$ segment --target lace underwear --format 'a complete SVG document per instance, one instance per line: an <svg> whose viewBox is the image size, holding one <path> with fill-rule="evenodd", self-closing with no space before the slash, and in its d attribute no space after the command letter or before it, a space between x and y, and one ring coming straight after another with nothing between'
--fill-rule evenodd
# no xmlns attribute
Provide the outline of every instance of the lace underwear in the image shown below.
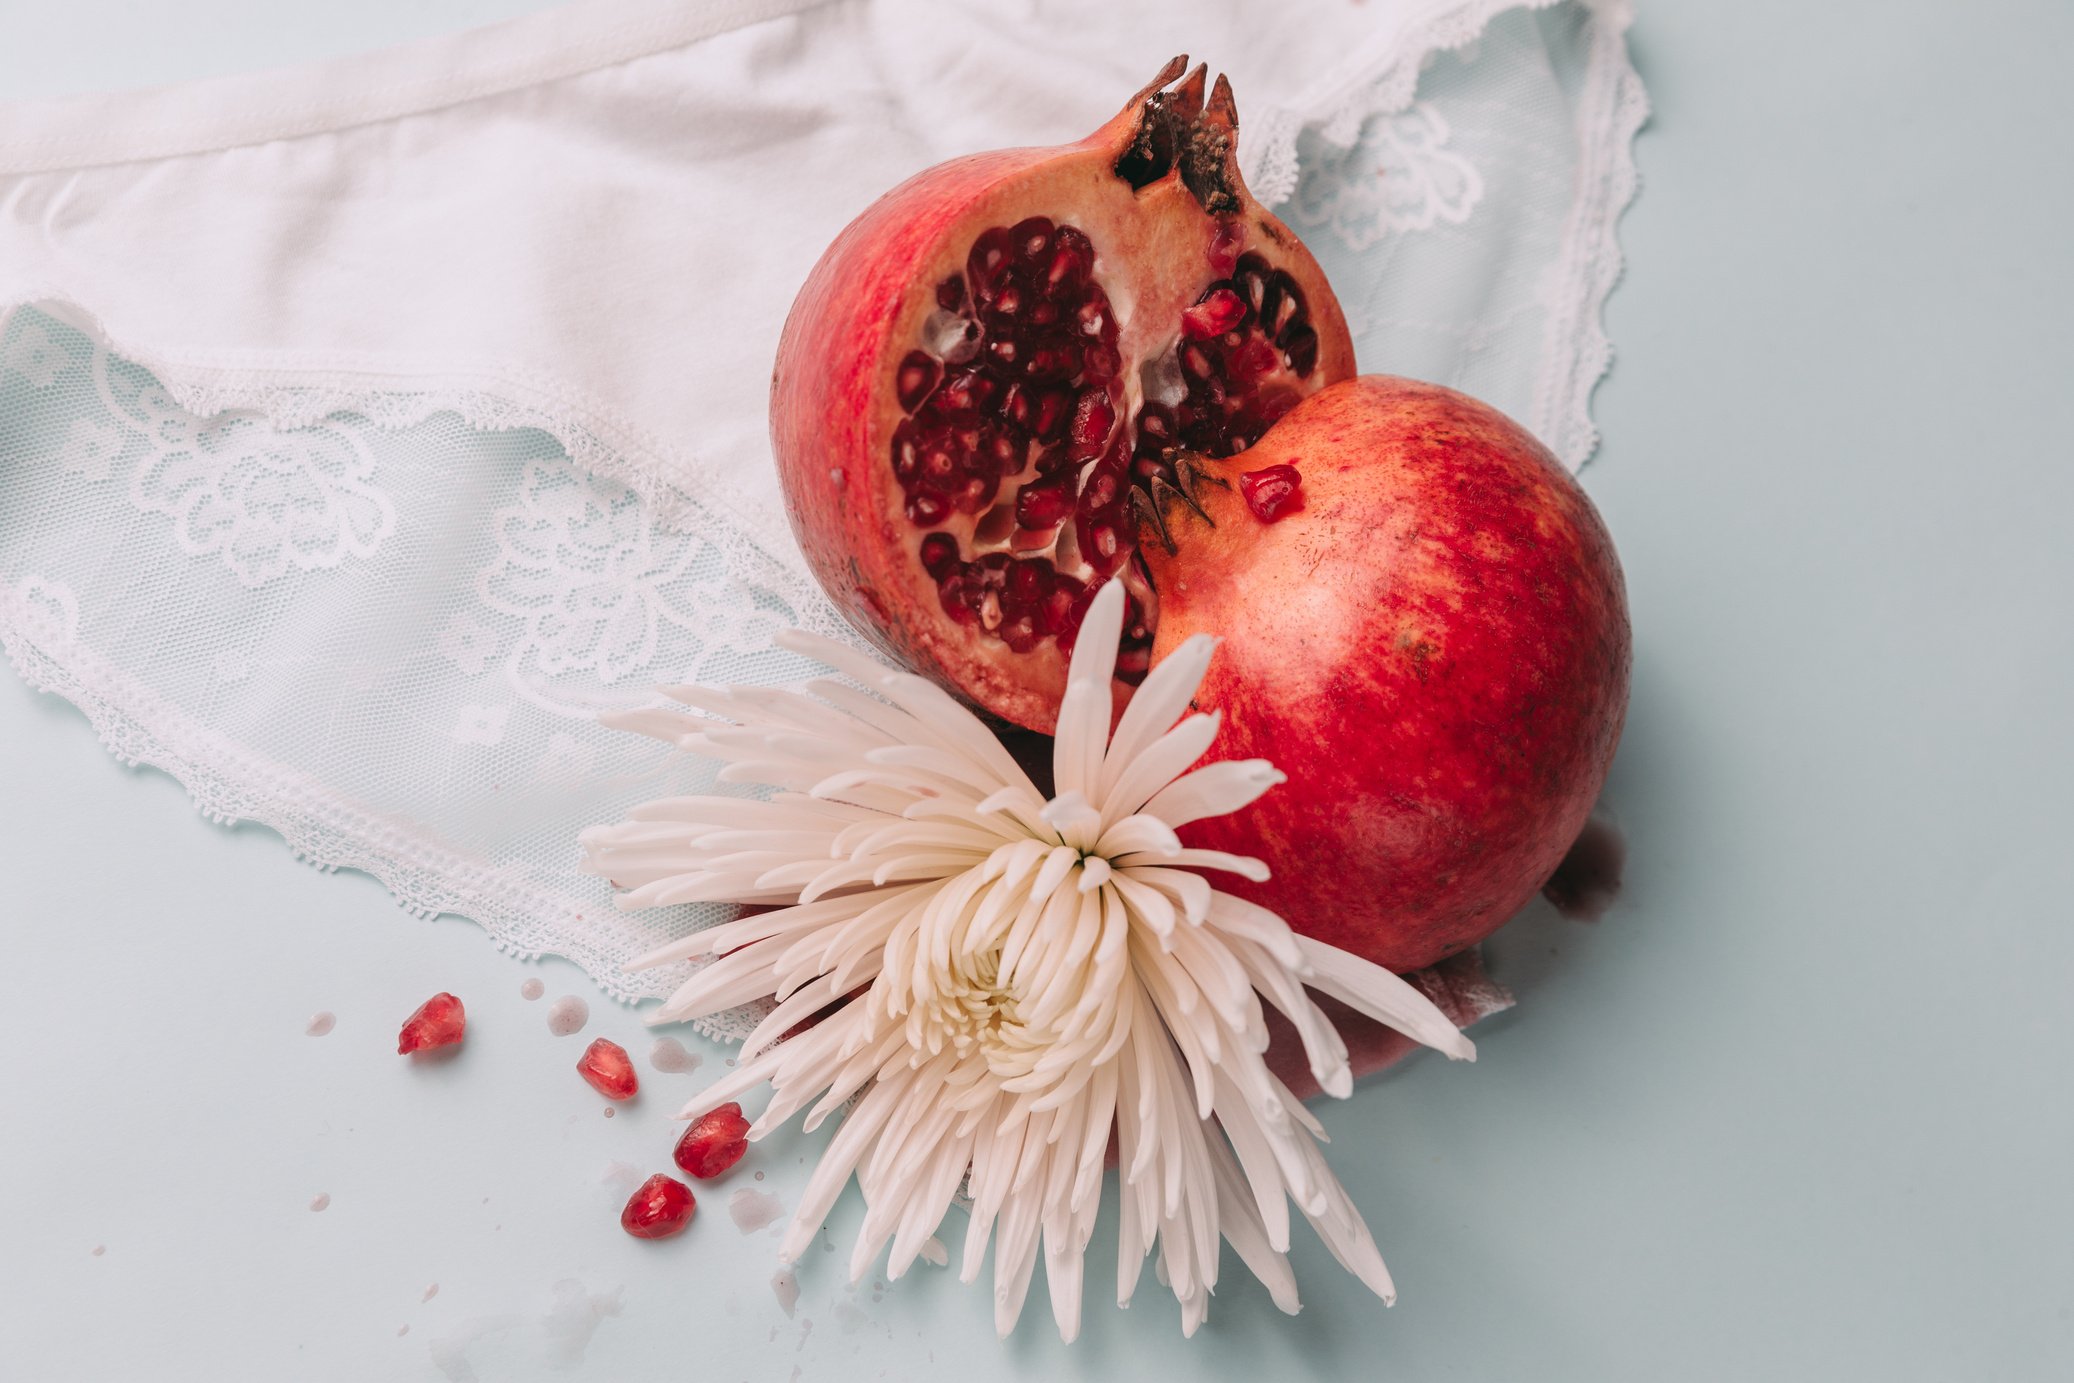
<svg viewBox="0 0 2074 1383"><path fill-rule="evenodd" d="M309 68L122 95L0 106L0 637L23 677L80 705L117 756L172 772L211 817L265 822L310 862L376 874L410 910L472 917L508 952L568 955L621 1000L664 992L680 976L620 973L622 960L713 919L710 908L626 916L573 867L576 830L649 798L699 790L706 769L592 719L674 681L787 682L806 670L769 642L786 625L847 636L806 573L786 525L764 434L769 361L797 284L846 220L911 172L964 151L1081 137L1181 48L1231 75L1240 102L1242 166L1255 193L1306 237L1341 296L1364 368L1435 379L1483 396L1523 421L1574 468L1593 450L1588 395L1611 357L1599 310L1619 271L1614 223L1635 189L1630 146L1645 100L1624 48L1625 5L1454 0L1206 0L908 3L898 0L597 0L471 33Z"/></svg>

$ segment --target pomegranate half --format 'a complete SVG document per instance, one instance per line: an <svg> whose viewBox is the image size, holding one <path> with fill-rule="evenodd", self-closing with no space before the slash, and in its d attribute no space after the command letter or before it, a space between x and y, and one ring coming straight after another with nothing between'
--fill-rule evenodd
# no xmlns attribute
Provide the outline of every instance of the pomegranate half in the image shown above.
<svg viewBox="0 0 2074 1383"><path fill-rule="evenodd" d="M890 655L1013 723L1051 731L1074 637L1095 590L1111 576L1125 581L1132 600L1118 659L1118 702L1148 670L1159 619L1158 598L1139 561L1139 536L1164 508L1194 491L1187 468L1248 448L1303 398L1353 373L1353 350L1342 314L1317 264L1292 233L1249 196L1235 164L1236 113L1228 85L1177 58L1104 127L1075 145L977 154L931 168L884 196L841 232L801 289L781 338L773 380L771 436L795 531L810 565L835 602Z"/></svg>
<svg viewBox="0 0 2074 1383"><path fill-rule="evenodd" d="M1298 930L1402 972L1425 967L1482 939L1518 911L1555 871L1599 796L1621 731L1629 690L1630 630L1621 571L1607 529L1574 479L1529 433L1486 404L1439 386L1377 375L1337 383L1303 402L1247 453L1199 467L1189 503L1170 502L1144 552L1162 604L1155 660L1200 631L1222 639L1194 705L1223 716L1210 758L1268 758L1289 778L1243 811L1183 827L1187 843L1261 857L1273 871L1266 881L1224 878L1219 885L1280 913Z"/></svg>

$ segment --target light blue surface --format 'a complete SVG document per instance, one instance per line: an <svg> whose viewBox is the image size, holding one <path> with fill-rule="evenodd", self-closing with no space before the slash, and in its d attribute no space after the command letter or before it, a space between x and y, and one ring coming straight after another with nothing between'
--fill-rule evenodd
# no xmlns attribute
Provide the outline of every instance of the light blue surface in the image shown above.
<svg viewBox="0 0 2074 1383"><path fill-rule="evenodd" d="M794 1320L767 1289L769 1240L739 1235L724 1204L754 1166L789 1208L804 1175L802 1142L781 1137L704 1200L693 1234L647 1246L617 1232L607 1161L661 1165L668 1100L701 1077L654 1075L640 1107L610 1121L569 1073L583 1040L553 1038L520 981L588 993L569 966L513 964L464 922L409 919L369 880L313 874L264 832L208 826L165 778L112 768L78 714L0 677L0 876L9 887L0 1005L0 1378L440 1380L430 1344L512 1317L470 1353L481 1379L1015 1378L1533 1380L2052 1380L2074 1375L2073 1007L2074 895L2074 357L2068 163L2074 12L2063 4L1765 4L1645 6L1633 42L1658 113L1640 145L1646 192L1623 228L1630 269L1608 317L1622 360L1598 401L1606 445L1586 478L1622 547L1637 621L1636 702L1608 798L1631 843L1628 892L1595 927L1530 914L1494 947L1522 1008L1484 1029L1475 1068L1424 1061L1320 1112L1404 1291L1385 1314L1306 1243L1297 1255L1307 1310L1288 1322L1250 1285L1220 1294L1205 1332L1186 1345L1149 1281L1130 1314L1107 1309L1108 1261L1091 1268L1087 1333L1067 1350L1035 1309L1015 1342L994 1344L984 1296L927 1267L881 1294L843 1291L838 1254L808 1263ZM299 59L472 22L523 0L339 6L323 25L250 0L156 8L76 0L64 8L0 4L0 93L86 89ZM469 999L473 1036L458 1062L410 1070L387 1052L398 1019L439 987ZM560 1279L622 1296L573 1369L557 1369L540 1323ZM647 1049L635 1017L597 1002L590 1030ZM331 1036L301 1035L316 1009L339 1014Z"/></svg>

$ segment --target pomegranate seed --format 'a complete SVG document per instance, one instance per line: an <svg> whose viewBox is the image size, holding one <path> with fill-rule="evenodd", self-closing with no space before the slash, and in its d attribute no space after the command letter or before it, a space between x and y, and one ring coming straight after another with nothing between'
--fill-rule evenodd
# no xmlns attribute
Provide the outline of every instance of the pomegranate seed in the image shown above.
<svg viewBox="0 0 2074 1383"><path fill-rule="evenodd" d="M1101 453L1114 427L1116 414L1106 390L1090 390L1080 394L1069 433L1069 454L1076 460L1092 459Z"/></svg>
<svg viewBox="0 0 2074 1383"><path fill-rule="evenodd" d="M426 1000L405 1022L400 1030L397 1051L402 1054L431 1050L460 1043L465 1035L465 1011L461 1000L450 993L441 992Z"/></svg>
<svg viewBox="0 0 2074 1383"><path fill-rule="evenodd" d="M1094 254L1092 243L1085 234L1072 226L1058 228L1055 249L1046 274L1047 285L1055 295L1087 278L1092 273Z"/></svg>
<svg viewBox="0 0 2074 1383"><path fill-rule="evenodd" d="M1018 494L1016 504L1016 521L1024 530L1047 530L1054 527L1071 514L1074 504L1070 473L1064 473L1061 478L1067 483L1027 486Z"/></svg>
<svg viewBox="0 0 2074 1383"><path fill-rule="evenodd" d="M1185 371L1199 379L1208 379L1214 372L1214 365L1207 353L1198 346L1192 344L1183 348L1180 354L1180 359Z"/></svg>
<svg viewBox="0 0 2074 1383"><path fill-rule="evenodd" d="M1000 289L995 295L991 304L992 309L997 315L1014 318L1022 309L1022 297L1020 291L1011 284Z"/></svg>
<svg viewBox="0 0 2074 1383"><path fill-rule="evenodd" d="M1311 373L1317 362L1318 339L1314 330L1301 324L1286 333L1284 345L1284 358L1291 371L1301 377Z"/></svg>
<svg viewBox="0 0 2074 1383"><path fill-rule="evenodd" d="M578 1061L576 1069L592 1087L607 1098L616 1101L632 1099L638 1090L638 1078L625 1048L601 1037L593 1041Z"/></svg>
<svg viewBox="0 0 2074 1383"><path fill-rule="evenodd" d="M942 495L929 491L922 491L910 497L906 506L908 516L912 521L925 526L932 526L942 521L950 511L949 502Z"/></svg>
<svg viewBox="0 0 2074 1383"><path fill-rule="evenodd" d="M1206 253L1206 257L1212 272L1222 277L1230 275L1236 265L1246 231L1242 223L1234 220L1221 223L1212 238Z"/></svg>
<svg viewBox="0 0 2074 1383"><path fill-rule="evenodd" d="M1062 390L1035 392L1035 420L1030 429L1034 436L1045 441L1055 441L1059 431L1065 422L1068 395Z"/></svg>
<svg viewBox="0 0 2074 1383"><path fill-rule="evenodd" d="M963 308L966 298L965 284L962 276L954 274L938 285L935 296L938 304L944 311L954 313Z"/></svg>
<svg viewBox="0 0 2074 1383"><path fill-rule="evenodd" d="M690 1125L675 1146L673 1157L677 1166L694 1178L709 1179L719 1176L737 1163L746 1152L748 1125L739 1103L729 1102L701 1116Z"/></svg>
<svg viewBox="0 0 2074 1383"><path fill-rule="evenodd" d="M622 1212L621 1223L627 1234L644 1239L661 1239L682 1232L690 1222L696 1209L695 1198L689 1186L662 1173L652 1176L633 1193Z"/></svg>
<svg viewBox="0 0 2074 1383"><path fill-rule="evenodd" d="M976 240L968 257L967 275L972 283L974 294L984 299L1003 272L1009 261L1012 244L1010 234L1005 228L995 227L985 232Z"/></svg>
<svg viewBox="0 0 2074 1383"><path fill-rule="evenodd" d="M1042 598L1047 588L1047 565L1041 562L1029 561L1018 561L1010 568L1009 585L1011 595L1019 601L1026 603Z"/></svg>
<svg viewBox="0 0 2074 1383"><path fill-rule="evenodd" d="M1280 464L1245 473L1240 476L1240 487L1247 506L1260 521L1270 523L1302 508L1301 477L1293 465Z"/></svg>
<svg viewBox="0 0 2074 1383"><path fill-rule="evenodd" d="M941 366L934 358L921 351L913 351L903 360L896 377L896 395L902 408L910 413L916 410L934 387L940 375Z"/></svg>
<svg viewBox="0 0 2074 1383"><path fill-rule="evenodd" d="M1100 289L1092 289L1089 296L1083 303L1076 313L1076 321L1082 334L1091 337L1100 337L1109 327L1108 301Z"/></svg>
<svg viewBox="0 0 2074 1383"><path fill-rule="evenodd" d="M1221 335L1233 329L1243 320L1247 309L1244 301L1228 287L1217 287L1208 292L1200 302L1182 313L1182 333L1191 339L1200 340Z"/></svg>
<svg viewBox="0 0 2074 1383"><path fill-rule="evenodd" d="M1048 219L1040 216L1029 218L1017 224L1008 234L1024 263L1035 264L1043 260L1052 243L1054 224Z"/></svg>
<svg viewBox="0 0 2074 1383"><path fill-rule="evenodd" d="M939 579L948 572L958 560L959 548L957 540L948 534L934 533L925 538L920 548L920 558L925 568L933 578Z"/></svg>

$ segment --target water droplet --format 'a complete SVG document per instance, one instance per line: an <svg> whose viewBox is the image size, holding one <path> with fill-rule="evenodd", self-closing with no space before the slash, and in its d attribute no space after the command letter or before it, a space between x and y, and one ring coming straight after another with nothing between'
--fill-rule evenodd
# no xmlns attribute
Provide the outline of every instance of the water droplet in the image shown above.
<svg viewBox="0 0 2074 1383"><path fill-rule="evenodd" d="M695 1071L702 1063L701 1055L686 1048L682 1042L672 1037L664 1037L656 1040L651 1049L650 1058L651 1065L658 1071L677 1073Z"/></svg>

